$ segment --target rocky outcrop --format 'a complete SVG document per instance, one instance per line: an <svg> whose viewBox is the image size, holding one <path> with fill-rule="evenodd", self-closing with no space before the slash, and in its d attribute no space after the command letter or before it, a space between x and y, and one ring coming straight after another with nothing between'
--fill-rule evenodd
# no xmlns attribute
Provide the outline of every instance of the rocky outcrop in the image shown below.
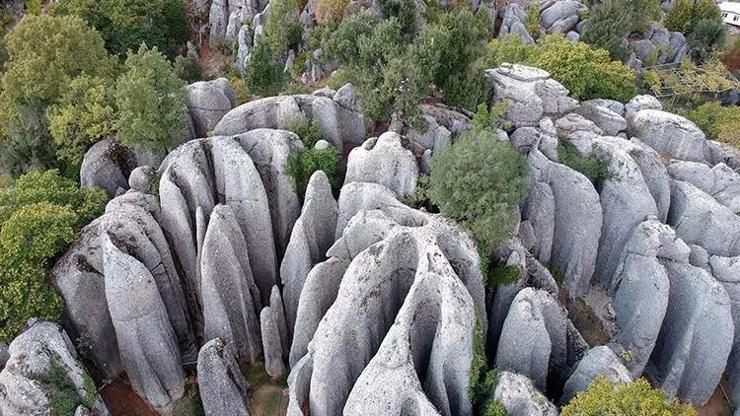
<svg viewBox="0 0 740 416"><path fill-rule="evenodd" d="M690 183L711 196L721 204L727 207L735 214L740 214L740 175L725 164L721 163L711 167L701 163L678 161L674 161L668 166L668 170L672 178Z"/></svg>
<svg viewBox="0 0 740 416"><path fill-rule="evenodd" d="M85 154L80 169L80 184L83 189L100 188L104 190L109 197L114 197L120 192L124 192L128 187L128 178L130 173L136 166L136 157L131 151L124 147L115 139L108 138L95 143Z"/></svg>
<svg viewBox="0 0 740 416"><path fill-rule="evenodd" d="M291 362L293 366L290 378L291 402L290 409L301 408L305 401L315 415L344 413L363 414L409 403L413 408L434 409L443 414L468 414L471 410L466 396L468 363L472 357L472 337L476 313L483 310L483 294L476 252L471 241L442 218L416 211L397 203L392 192L377 184L353 183L343 187L339 205L340 218L345 215L349 218L338 224L337 230L341 236L328 252L330 259L317 265L309 275L300 299ZM322 318L323 306L312 306L315 283L315 278L330 277L332 283L324 282L319 302L329 305ZM309 337L313 339L301 359L294 343ZM315 330L303 327L303 313L319 324ZM313 273L322 268L325 274ZM336 296L326 292L336 290Z"/></svg>
<svg viewBox="0 0 740 416"><path fill-rule="evenodd" d="M704 270L690 265L673 262L664 262L671 286L668 307L660 334L651 358L655 366L653 377L657 384L671 397L675 396L701 406L708 401L716 388L724 371L733 343L734 328L732 320L730 300L723 286Z"/></svg>
<svg viewBox="0 0 740 416"><path fill-rule="evenodd" d="M90 409L95 416L106 416L110 413L97 391L94 384L82 364L78 361L75 349L63 329L54 323L38 321L31 324L29 328L11 342L8 349L9 359L0 373L0 415L49 415L58 412L51 400L53 393L62 393L54 390L63 387L59 385L52 385L50 380L51 374L60 383L65 383L70 391L63 394L76 394L76 400Z"/></svg>
<svg viewBox="0 0 740 416"><path fill-rule="evenodd" d="M507 5L504 11L501 25L499 31L498 38L502 39L508 35L518 36L524 44L533 44L534 40L526 28L527 10L520 4L516 3L512 3Z"/></svg>
<svg viewBox="0 0 740 416"><path fill-rule="evenodd" d="M524 376L507 371L502 371L498 377L498 383L493 393L493 398L503 406L509 416L556 416L558 413L557 409L534 385L531 380Z"/></svg>
<svg viewBox="0 0 740 416"><path fill-rule="evenodd" d="M626 120L630 120L634 115L643 110L662 110L662 105L658 99L651 95L637 95L630 100L624 107L625 115Z"/></svg>
<svg viewBox="0 0 740 416"><path fill-rule="evenodd" d="M333 244L338 212L337 203L332 194L330 183L324 171L317 171L311 177L307 186L304 203L301 215L295 223L280 270L281 280L284 288L285 310L288 328L292 333L295 322L299 299L308 275L315 264L324 260L329 247ZM287 352L289 346L285 345Z"/></svg>
<svg viewBox="0 0 740 416"><path fill-rule="evenodd" d="M516 127L537 126L542 118L546 116L552 116L556 118L573 110L578 103L568 96L568 90L560 84L550 78L550 74L543 70L526 66L505 64L497 68L486 70L486 76L492 81L494 93L493 102L508 101L506 117Z"/></svg>
<svg viewBox="0 0 740 416"><path fill-rule="evenodd" d="M101 238L104 252L105 282L105 293L120 352L123 368L127 374L134 391L158 409L167 409L184 394L184 386L185 380L178 342L168 316L166 308L153 277L147 268L134 258L122 252L116 247L108 236L104 234Z"/></svg>
<svg viewBox="0 0 740 416"><path fill-rule="evenodd" d="M633 381L630 373L616 354L608 346L600 346L591 349L583 359L577 365L573 373L568 379L563 389L563 395L560 402L564 404L569 402L579 392L587 390L592 381L598 376L602 375L613 382L627 383Z"/></svg>
<svg viewBox="0 0 740 416"><path fill-rule="evenodd" d="M218 205L213 210L203 242L200 258L200 271L205 339L220 338L233 345L241 364L255 363L261 354L261 347L259 323L259 313L262 303L259 289L253 277L250 262L252 254L248 248L233 211L229 205Z"/></svg>
<svg viewBox="0 0 740 416"><path fill-rule="evenodd" d="M392 132L387 132L376 138L371 138L364 142L362 146L354 148L348 158L345 183L360 182L368 182L381 184L395 192L399 197L406 196L414 192L418 175L418 168L413 154L402 146L400 134Z"/></svg>
<svg viewBox="0 0 740 416"><path fill-rule="evenodd" d="M276 314L277 311L273 311L271 305L262 309L260 316L261 337L265 367L267 374L276 379L282 376L285 372L285 367L282 360L282 349L279 328L279 323Z"/></svg>
<svg viewBox="0 0 740 416"><path fill-rule="evenodd" d="M540 18L541 24L547 29L548 33L566 33L575 27L579 20L579 14L589 10L582 2L575 0L563 0L558 1L541 11Z"/></svg>
<svg viewBox="0 0 740 416"><path fill-rule="evenodd" d="M238 365L235 354L230 345L219 337L206 343L201 349L198 356L198 382L199 392L203 406L206 415L239 416L248 415L249 404L248 387Z"/></svg>
<svg viewBox="0 0 740 416"><path fill-rule="evenodd" d="M223 116L231 110L235 105L235 94L229 82L226 78L219 78L212 81L203 81L194 83L187 86L188 98L188 102L187 106L194 126L197 137L205 137L209 135Z"/></svg>
<svg viewBox="0 0 740 416"><path fill-rule="evenodd" d="M215 135L231 135L244 133L251 130L259 128L285 129L304 118L317 121L325 138L341 150L345 141L350 146L360 144L365 139L366 121L363 115L357 109L344 107L344 100L336 101L332 99L315 95L295 95L264 98L243 104L233 109L223 117L214 130Z"/></svg>
<svg viewBox="0 0 740 416"><path fill-rule="evenodd" d="M615 112L612 108L597 101L596 100L582 102L578 108L573 111L592 121L602 130L605 135L611 136L615 136L620 132L624 131L627 126L627 122L621 113Z"/></svg>
<svg viewBox="0 0 740 416"><path fill-rule="evenodd" d="M531 379L536 387L542 391L548 391L548 380L561 380L565 377L567 317L564 310L551 295L542 291L525 288L516 297L512 303L501 331L496 358L496 366L500 369L515 372Z"/></svg>
<svg viewBox="0 0 740 416"><path fill-rule="evenodd" d="M704 162L711 159L704 133L692 123L684 117L658 110L647 109L639 111L630 116L627 133L652 147L660 153L681 160L700 162Z"/></svg>

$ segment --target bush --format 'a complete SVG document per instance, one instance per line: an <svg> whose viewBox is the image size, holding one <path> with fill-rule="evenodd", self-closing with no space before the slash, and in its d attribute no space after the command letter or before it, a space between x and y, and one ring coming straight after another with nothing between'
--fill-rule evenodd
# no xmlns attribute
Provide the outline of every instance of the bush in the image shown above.
<svg viewBox="0 0 740 416"><path fill-rule="evenodd" d="M319 140L323 140L324 137L317 119L308 120L305 116L301 115L299 119L293 121L283 128L285 130L290 131L299 136L305 148L309 149L314 147Z"/></svg>
<svg viewBox="0 0 740 416"><path fill-rule="evenodd" d="M518 207L527 196L528 186L528 166L524 157L517 152L509 143L499 141L493 129L471 130L460 136L455 143L444 151L435 153L431 161L430 188L429 194L433 203L440 207L441 213L457 221L474 234L481 254L481 263L485 264L494 244L506 238L518 222Z"/></svg>
<svg viewBox="0 0 740 416"><path fill-rule="evenodd" d="M612 177L612 175L608 168L608 164L599 159L593 154L586 156L582 156L575 146L569 143L562 143L558 145L558 154L562 163L571 168L581 173L589 179L592 183L597 184Z"/></svg>
<svg viewBox="0 0 740 416"><path fill-rule="evenodd" d="M255 95L266 96L270 96L277 95L282 89L286 81L286 76L284 72L284 66L282 62L274 57L267 42L262 41L258 41L246 65L245 72L245 82L248 90Z"/></svg>
<svg viewBox="0 0 740 416"><path fill-rule="evenodd" d="M690 48L691 58L698 62L703 62L711 57L715 47L719 45L723 45L726 39L727 34L721 19L704 19L697 22L687 40Z"/></svg>
<svg viewBox="0 0 740 416"><path fill-rule="evenodd" d="M318 0L316 11L316 19L319 24L326 25L331 25L339 23L342 19L345 10L349 3L349 0Z"/></svg>
<svg viewBox="0 0 740 416"><path fill-rule="evenodd" d="M729 107L723 107L718 104L710 101L687 113L686 117L697 125L706 135L708 140L716 140L740 148L740 107L735 106Z"/></svg>
<svg viewBox="0 0 740 416"><path fill-rule="evenodd" d="M665 27L671 31L678 31L688 35L692 33L699 22L706 19L713 20L721 20L721 11L714 0L676 0L666 16L664 22Z"/></svg>
<svg viewBox="0 0 740 416"><path fill-rule="evenodd" d="M588 19L583 32L582 40L595 48L608 50L612 59L621 60L625 57L626 52L623 46L623 39L631 33L643 31L651 19L659 17L661 1L657 0L605 0L597 6L591 8Z"/></svg>
<svg viewBox="0 0 740 416"><path fill-rule="evenodd" d="M73 181L60 177L57 171L33 172L22 176L16 181L0 191L0 285L3 289L0 293L0 341L9 342L24 328L27 319L34 317L46 320L56 320L62 308L62 302L59 296L45 281L45 276L54 259L72 242L77 232L94 218L102 214L107 195L101 190L81 191Z"/></svg>
<svg viewBox="0 0 740 416"><path fill-rule="evenodd" d="M302 40L303 25L299 22L300 4L299 0L273 0L270 5L270 9L265 26L265 31L266 39L269 44L272 54L277 58L282 59L284 53L288 47L298 45Z"/></svg>
<svg viewBox="0 0 740 416"><path fill-rule="evenodd" d="M84 75L106 79L113 75L113 62L108 56L100 35L94 30L88 28L83 21L75 17L54 17L42 15L24 17L5 37L9 57L0 81L0 144L2 148L4 167L15 175L34 168L41 169L56 166L56 153L49 129L49 123L46 117L47 108L59 102L69 88L72 81L79 76Z"/></svg>
<svg viewBox="0 0 740 416"><path fill-rule="evenodd" d="M411 39L417 31L417 12L415 2L414 0L379 0L378 4L382 13L385 18L396 18L400 24L401 31L407 39Z"/></svg>
<svg viewBox="0 0 740 416"><path fill-rule="evenodd" d="M113 134L113 126L115 115L113 98L106 80L97 77L81 76L71 82L68 89L61 98L59 102L49 110L50 131L58 148L58 155L68 166L73 167L75 171L79 170L85 152L96 142Z"/></svg>
<svg viewBox="0 0 740 416"><path fill-rule="evenodd" d="M185 83L176 74L172 65L156 47L150 49L143 43L138 51L129 55L125 63L125 72L116 83L115 100L119 111L115 127L123 144L130 147L158 152L169 150L185 138L187 133L186 114L186 96Z"/></svg>
<svg viewBox="0 0 740 416"><path fill-rule="evenodd" d="M333 187L337 186L339 170L340 154L333 146L322 150L312 148L304 149L292 152L289 156L285 167L285 171L293 180L296 191L301 198L305 195L306 188L310 178L313 173L319 170L324 171Z"/></svg>
<svg viewBox="0 0 740 416"><path fill-rule="evenodd" d="M56 15L74 15L83 19L92 27L99 31L105 41L106 48L112 53L122 55L131 50L138 50L142 43L156 47L171 59L176 56L178 47L186 42L188 38L188 23L184 0L60 0L58 4L54 6L52 13Z"/></svg>
<svg viewBox="0 0 740 416"><path fill-rule="evenodd" d="M615 383L600 374L591 384L587 390L578 394L569 404L562 409L561 416L601 415L605 414L623 416L657 415L674 416L695 416L696 412L690 405L686 405L673 401L667 401L665 394L662 390L652 388L646 380L642 379L629 383Z"/></svg>
<svg viewBox="0 0 740 416"><path fill-rule="evenodd" d="M497 67L503 63L517 63L541 68L549 72L553 78L569 89L572 97L581 100L596 98L612 99L625 102L632 98L636 92L634 72L620 62L610 60L608 52L602 49L592 49L586 43L566 41L561 35L552 35L533 45L523 45L521 39L515 36L510 36L501 41L493 40L488 46L480 66Z"/></svg>

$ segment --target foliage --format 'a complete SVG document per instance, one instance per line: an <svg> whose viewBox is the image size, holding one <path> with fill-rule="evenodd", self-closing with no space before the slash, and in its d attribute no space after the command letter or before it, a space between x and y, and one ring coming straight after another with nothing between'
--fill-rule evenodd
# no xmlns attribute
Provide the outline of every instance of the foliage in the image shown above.
<svg viewBox="0 0 740 416"><path fill-rule="evenodd" d="M416 209L420 209L424 208L427 212L439 212L438 207L434 206L430 200L429 195L429 188L430 184L428 175L423 175L418 178L416 187L413 194L407 196L401 199L401 202Z"/></svg>
<svg viewBox="0 0 740 416"><path fill-rule="evenodd" d="M83 19L92 27L100 32L107 48L111 53L123 55L129 50L138 50L142 43L156 47L170 58L174 58L177 54L178 47L186 42L188 37L188 23L184 0L60 0L58 4L53 8L52 13L56 15L75 15Z"/></svg>
<svg viewBox="0 0 740 416"><path fill-rule="evenodd" d="M62 302L58 295L45 281L45 273L55 257L64 250L83 226L102 213L106 198L105 192L98 189L86 191L79 189L74 181L62 178L56 170L42 172L32 172L22 176L0 191L0 287L4 287L0 294L0 341L9 341L22 330L28 317L34 317L47 320L56 320L62 307Z"/></svg>
<svg viewBox="0 0 740 416"><path fill-rule="evenodd" d="M319 140L325 139L317 119L307 120L309 119L302 115L298 119L294 120L286 126L283 129L294 133L299 136L305 148L313 148Z"/></svg>
<svg viewBox="0 0 740 416"><path fill-rule="evenodd" d="M58 157L69 165L78 169L85 153L94 143L113 134L114 112L114 103L106 80L96 77L82 76L73 80L57 104L49 109L50 132L58 148Z"/></svg>
<svg viewBox="0 0 740 416"><path fill-rule="evenodd" d="M105 78L113 74L113 63L107 54L99 34L86 26L83 21L75 17L54 17L43 15L25 17L4 37L7 44L8 58L0 82L0 145L3 155L3 165L7 170L16 175L33 168L44 168L56 165L55 152L46 115L47 108L59 102L75 78L82 75Z"/></svg>
<svg viewBox="0 0 740 416"><path fill-rule="evenodd" d="M484 337L480 322L476 313L476 320L472 335L473 349L473 356L470 367L470 381L468 389L468 397L476 407L485 400L490 391L486 389L487 371L487 364Z"/></svg>
<svg viewBox="0 0 740 416"><path fill-rule="evenodd" d="M616 60L622 60L626 52L623 46L623 39L631 33L642 31L647 27L649 20L660 16L660 8L661 2L657 0L604 0L597 6L591 8L588 20L583 32L582 40L597 49L604 49L609 51L611 57Z"/></svg>
<svg viewBox="0 0 740 416"><path fill-rule="evenodd" d="M333 187L337 185L340 157L339 153L335 148L331 146L325 149L308 148L292 152L289 156L285 166L285 171L293 180L297 194L302 197L305 193L308 182L312 174L319 170L324 171Z"/></svg>
<svg viewBox="0 0 740 416"><path fill-rule="evenodd" d="M688 35L692 33L699 22L706 19L715 20L721 20L721 11L714 0L676 0L666 16L664 22L665 27L671 31L678 31Z"/></svg>
<svg viewBox="0 0 740 416"><path fill-rule="evenodd" d="M526 161L509 143L499 141L493 129L471 130L460 136L454 144L443 151L435 153L431 161L430 190L429 194L433 203L440 207L441 213L456 220L467 229L471 231L477 240L483 263L496 242L506 238L516 224L518 207L527 195L528 187L528 169Z"/></svg>
<svg viewBox="0 0 740 416"><path fill-rule="evenodd" d="M385 18L396 18L400 25L402 33L409 39L413 37L417 30L417 12L415 2L414 0L379 0L378 4L382 13Z"/></svg>
<svg viewBox="0 0 740 416"><path fill-rule="evenodd" d="M60 416L73 415L78 406L84 404L80 399L75 386L68 376L64 368L53 358L49 370L47 377L50 389L49 400L49 404L52 412L52 416Z"/></svg>
<svg viewBox="0 0 740 416"><path fill-rule="evenodd" d="M529 6L527 10L527 15L524 23L528 33L535 39L539 38L540 20L540 6L539 2L532 2Z"/></svg>
<svg viewBox="0 0 740 416"><path fill-rule="evenodd" d="M472 120L472 126L474 130L493 129L502 128L507 131L510 127L510 122L506 121L504 117L508 108L508 101L501 101L489 109L487 105L483 104L479 105L477 111Z"/></svg>
<svg viewBox="0 0 740 416"><path fill-rule="evenodd" d="M370 37L373 33L373 29L379 22L376 16L369 10L365 10L345 18L333 33L327 37L325 50L326 54L329 59L335 59L344 66L359 66L363 64L360 60L360 56L358 44L360 39Z"/></svg>
<svg viewBox="0 0 740 416"><path fill-rule="evenodd" d="M316 8L316 19L319 24L326 25L338 24L341 20L345 10L349 3L349 0L318 0Z"/></svg>
<svg viewBox="0 0 740 416"><path fill-rule="evenodd" d="M256 44L246 65L245 72L245 81L247 89L254 94L264 96L268 96L277 95L282 89L286 81L283 63L274 57L267 42L261 41Z"/></svg>
<svg viewBox="0 0 740 416"><path fill-rule="evenodd" d="M490 289L494 289L499 285L507 285L514 284L519 280L520 274L520 269L516 266L511 266L497 262L493 262L487 269L486 282L486 287Z"/></svg>
<svg viewBox="0 0 740 416"><path fill-rule="evenodd" d="M727 34L721 19L703 19L697 22L687 40L690 48L691 57L698 62L703 62L711 57L715 47L719 45L723 45L726 39Z"/></svg>
<svg viewBox="0 0 740 416"><path fill-rule="evenodd" d="M608 164L598 158L593 154L584 157L573 144L567 143L562 143L558 145L558 154L562 163L571 168L581 173L589 179L592 183L597 184L612 177L612 175L608 168Z"/></svg>
<svg viewBox="0 0 740 416"><path fill-rule="evenodd" d="M156 151L169 150L187 134L186 113L186 95L185 84L176 74L172 65L156 47L149 49L144 43L136 53L129 54L125 63L125 72L116 83L115 100L119 112L115 127L123 144L130 147Z"/></svg>
<svg viewBox="0 0 740 416"><path fill-rule="evenodd" d="M301 42L302 38L303 25L299 22L300 4L299 0L275 0L270 3L270 9L265 26L265 31L266 39L269 44L272 54L277 58L282 58L285 51L288 47L297 45Z"/></svg>
<svg viewBox="0 0 740 416"><path fill-rule="evenodd" d="M735 146L736 148L740 148L740 107L735 106L729 107L723 107L713 101L702 105L687 114L686 117L697 125L706 135L708 139L715 140Z"/></svg>
<svg viewBox="0 0 740 416"><path fill-rule="evenodd" d="M591 384L587 390L578 394L569 404L562 409L561 416L593 416L606 414L624 416L653 415L693 416L697 413L690 405L686 405L673 401L667 401L665 394L662 390L652 388L646 380L642 379L629 383L615 383L600 374Z"/></svg>
<svg viewBox="0 0 740 416"><path fill-rule="evenodd" d="M550 35L534 45L524 45L519 37L510 36L501 41L493 40L487 47L481 66L496 67L505 62L524 64L541 68L549 72L554 79L562 83L576 99L606 98L626 102L635 95L635 82L634 73L620 62L610 60L608 52L602 49L592 49L586 43L566 41L561 35Z"/></svg>
<svg viewBox="0 0 740 416"><path fill-rule="evenodd" d="M496 401L490 401L485 410L484 416L508 416L508 413L504 407L500 402Z"/></svg>
<svg viewBox="0 0 740 416"><path fill-rule="evenodd" d="M174 66L177 76L189 83L194 83L203 79L203 71L200 64L199 59L197 54L193 52L188 52L187 56L184 57L180 55L177 56L174 61Z"/></svg>

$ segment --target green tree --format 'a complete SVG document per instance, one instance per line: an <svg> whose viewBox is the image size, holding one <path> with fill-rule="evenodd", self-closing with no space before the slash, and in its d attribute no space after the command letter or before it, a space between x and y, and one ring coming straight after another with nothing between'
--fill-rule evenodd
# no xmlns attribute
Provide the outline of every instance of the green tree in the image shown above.
<svg viewBox="0 0 740 416"><path fill-rule="evenodd" d="M61 177L56 170L42 172L32 172L24 175L4 189L0 189L0 285L3 289L0 293L0 341L8 342L22 330L28 318L33 317L49 320L56 320L62 307L60 296L46 283L46 274L55 259L73 240L76 234L83 226L102 213L106 199L105 193L98 189L88 191L80 190L74 181Z"/></svg>
<svg viewBox="0 0 740 416"><path fill-rule="evenodd" d="M338 178L340 157L339 153L336 148L331 146L325 149L308 148L292 152L289 156L285 166L286 172L293 180L296 191L301 198L305 195L306 188L310 178L313 173L319 170L324 171L333 187L336 187Z"/></svg>
<svg viewBox="0 0 740 416"><path fill-rule="evenodd" d="M123 55L129 50L137 50L142 43L155 46L171 59L177 55L177 48L188 40L188 23L184 0L61 0L53 9L53 14L60 15L74 15L80 17L100 32L108 49L112 53Z"/></svg>
<svg viewBox="0 0 740 416"><path fill-rule="evenodd" d="M286 82L286 76L283 63L274 57L270 48L269 44L261 39L254 48L246 65L245 71L246 85L250 93L263 96L270 96L277 95L282 89Z"/></svg>
<svg viewBox="0 0 740 416"><path fill-rule="evenodd" d="M282 60L284 54L287 48L298 45L302 41L303 27L299 20L300 10L300 2L297 0L275 0L270 3L270 9L265 26L265 35L270 46L272 54L278 59Z"/></svg>
<svg viewBox="0 0 740 416"><path fill-rule="evenodd" d="M660 8L661 2L657 0L605 0L590 10L589 17L583 31L582 40L595 48L608 50L613 59L622 60L626 52L623 45L624 38L634 32L639 32L644 30L651 19L657 19L660 15Z"/></svg>
<svg viewBox="0 0 740 416"><path fill-rule="evenodd" d="M68 165L79 169L84 153L96 142L113 134L113 126L115 119L114 101L107 80L95 77L81 76L71 82L68 89L57 104L49 109L49 117L51 134L58 148L58 157Z"/></svg>
<svg viewBox="0 0 740 416"><path fill-rule="evenodd" d="M723 107L718 104L713 102L703 104L690 112L685 116L697 125L706 135L707 139L720 141L734 146L740 149L740 107L735 106L727 107Z"/></svg>
<svg viewBox="0 0 740 416"><path fill-rule="evenodd" d="M669 30L682 32L687 35L691 34L696 26L700 21L708 19L713 20L721 20L721 11L714 0L676 0L666 16L664 22L665 27Z"/></svg>
<svg viewBox="0 0 740 416"><path fill-rule="evenodd" d="M696 416L696 411L690 406L667 400L665 394L662 390L652 388L646 380L642 379L629 383L615 383L600 374L591 384L587 390L578 394L569 404L562 409L561 416L596 416L600 415L629 416L655 415L670 416Z"/></svg>
<svg viewBox="0 0 740 416"><path fill-rule="evenodd" d="M687 40L690 47L691 58L698 62L703 62L711 57L716 47L724 44L727 34L723 23L721 19L704 19L697 22Z"/></svg>
<svg viewBox="0 0 740 416"><path fill-rule="evenodd" d="M457 221L472 232L478 244L482 265L488 259L490 251L496 243L506 238L516 224L518 207L526 197L528 190L528 166L524 157L517 152L510 144L500 141L492 128L476 129L462 135L454 144L444 151L436 153L432 158L430 178L430 198L440 209L441 213Z"/></svg>
<svg viewBox="0 0 740 416"><path fill-rule="evenodd" d="M8 58L0 82L0 148L3 153L4 167L15 175L34 168L44 168L56 165L55 150L48 127L46 116L47 108L59 102L75 78L82 75L104 78L112 77L114 66L104 47L103 41L97 32L87 27L81 19L74 17L25 16L5 37L7 44Z"/></svg>
<svg viewBox="0 0 740 416"><path fill-rule="evenodd" d="M123 144L130 147L158 151L169 150L184 138L187 133L186 106L187 102L185 84L176 74L173 66L156 47L149 49L146 45L142 45L137 52L129 55L125 63L125 72L116 83L115 100L118 111L115 127Z"/></svg>

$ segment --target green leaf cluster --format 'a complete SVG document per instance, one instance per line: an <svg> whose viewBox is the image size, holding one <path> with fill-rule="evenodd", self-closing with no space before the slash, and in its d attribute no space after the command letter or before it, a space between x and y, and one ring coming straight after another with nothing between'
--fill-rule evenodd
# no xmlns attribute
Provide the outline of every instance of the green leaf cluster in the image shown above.
<svg viewBox="0 0 740 416"><path fill-rule="evenodd" d="M740 148L740 107L734 106L728 107L724 107L714 102L708 102L687 113L686 117L697 125L706 135L707 139L719 141Z"/></svg>
<svg viewBox="0 0 740 416"><path fill-rule="evenodd" d="M622 60L627 53L623 45L624 39L632 33L645 30L650 20L659 18L661 4L660 0L603 0L602 2L591 8L587 22L583 30L582 40L595 48L608 50L612 58L616 60Z"/></svg>
<svg viewBox="0 0 740 416"><path fill-rule="evenodd" d="M310 148L293 151L289 156L285 166L285 171L293 180L296 191L301 198L305 195L307 185L312 174L319 170L323 171L327 176L332 187L336 187L339 174L339 169L340 155L336 148L330 147L323 149Z"/></svg>
<svg viewBox="0 0 740 416"><path fill-rule="evenodd" d="M594 416L603 415L628 416L656 415L665 416L695 416L696 412L691 406L668 400L661 389L652 388L646 380L642 379L629 383L615 383L600 374L591 384L587 390L578 394L571 402L562 409L561 416Z"/></svg>
<svg viewBox="0 0 740 416"><path fill-rule="evenodd" d="M721 10L714 0L676 0L671 8L666 15L664 20L664 24L667 29L671 31L678 31L688 35L692 33L699 22L703 20L721 20Z"/></svg>
<svg viewBox="0 0 740 416"><path fill-rule="evenodd" d="M80 190L75 182L61 177L56 170L42 172L31 172L22 176L0 191L0 285L3 289L0 293L0 341L9 341L22 330L27 319L34 317L47 320L55 320L62 308L62 302L59 296L46 282L46 274L53 261L73 240L81 228L102 213L107 198L103 190Z"/></svg>

